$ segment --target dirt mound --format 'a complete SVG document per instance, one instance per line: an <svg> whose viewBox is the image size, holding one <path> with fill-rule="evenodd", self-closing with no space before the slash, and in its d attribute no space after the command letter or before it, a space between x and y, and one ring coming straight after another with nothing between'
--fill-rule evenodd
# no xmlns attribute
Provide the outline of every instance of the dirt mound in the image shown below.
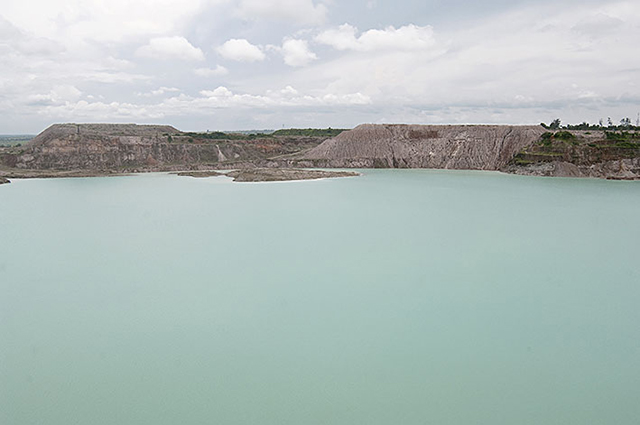
<svg viewBox="0 0 640 425"><path fill-rule="evenodd" d="M148 125L126 124L78 124L68 123L66 124L56 124L52 125L43 131L28 143L29 146L39 146L53 140L66 138L76 136L83 138L131 136L138 137L153 137L166 134L170 135L182 133L170 125Z"/></svg>
<svg viewBox="0 0 640 425"><path fill-rule="evenodd" d="M462 125L384 125L364 124L326 141L304 154L304 158L333 167L423 168L474 169L497 170L502 168L521 150L537 141L545 130L539 126Z"/></svg>

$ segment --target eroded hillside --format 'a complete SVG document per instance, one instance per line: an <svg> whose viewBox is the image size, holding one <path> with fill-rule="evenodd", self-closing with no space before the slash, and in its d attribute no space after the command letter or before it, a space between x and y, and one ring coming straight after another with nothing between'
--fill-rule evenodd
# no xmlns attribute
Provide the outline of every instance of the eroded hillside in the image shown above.
<svg viewBox="0 0 640 425"><path fill-rule="evenodd" d="M25 146L8 150L2 156L2 163L8 167L25 170L100 170L119 171L156 170L203 166L230 167L246 163L258 163L266 159L300 152L316 146L327 137L299 136L246 135L217 133L184 133L170 126L124 124L58 124L49 127Z"/></svg>
<svg viewBox="0 0 640 425"><path fill-rule="evenodd" d="M25 146L0 149L0 176L52 176L109 174L142 171L229 169L252 167L284 168L293 167L320 168L414 168L493 170L532 175L635 179L640 178L640 131L586 131L568 130L549 131L541 126L461 125L361 125L352 130L313 129L289 130L268 134L185 133L170 126L123 124L60 124L49 127Z"/></svg>
<svg viewBox="0 0 640 425"><path fill-rule="evenodd" d="M504 171L520 174L547 176L588 177L618 179L640 179L640 132L619 130L613 131L603 129L586 131L576 130L570 130L550 131L543 133L537 142L525 148L517 154Z"/></svg>
<svg viewBox="0 0 640 425"><path fill-rule="evenodd" d="M497 170L507 165L518 152L536 142L545 130L538 126L457 125L382 125L364 124L324 142L304 155L305 159L313 160L317 166L336 167L388 168L421 168Z"/></svg>

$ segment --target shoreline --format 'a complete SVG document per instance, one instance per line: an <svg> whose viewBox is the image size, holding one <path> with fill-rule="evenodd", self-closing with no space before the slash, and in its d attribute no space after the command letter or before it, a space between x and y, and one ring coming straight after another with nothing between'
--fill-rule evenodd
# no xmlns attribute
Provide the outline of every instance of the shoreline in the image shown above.
<svg viewBox="0 0 640 425"><path fill-rule="evenodd" d="M268 182L291 181L317 180L322 179L359 176L360 173L349 171L291 168L245 168L222 172L213 170L203 171L190 171L176 172L170 173L180 176L186 176L196 178L202 178L222 176L232 178L234 182Z"/></svg>
<svg viewBox="0 0 640 425"><path fill-rule="evenodd" d="M160 173L196 178L204 178L221 176L232 178L234 182L270 182L315 180L332 178L361 176L360 173L353 171L292 168L242 168L222 171L216 170L140 170L122 172L99 170L20 170L16 169L6 170L0 169L0 183L10 183L10 179L34 179L67 178L112 177L129 176L137 174Z"/></svg>
<svg viewBox="0 0 640 425"><path fill-rule="evenodd" d="M35 179L110 177L115 177L162 173L184 177L200 178L219 177L227 177L238 183L252 183L321 180L333 178L362 176L362 172L343 168L250 168L220 169L206 169L196 170L179 167L172 167L163 169L139 169L122 171L106 170L32 170L0 168L0 185L11 183L12 179L24 180ZM374 170L420 170L443 171L487 171L501 174L524 177L586 179L617 181L640 181L640 179L618 176L611 176L603 177L584 175L554 175L538 173L516 172L505 170L469 170L430 168L370 168Z"/></svg>

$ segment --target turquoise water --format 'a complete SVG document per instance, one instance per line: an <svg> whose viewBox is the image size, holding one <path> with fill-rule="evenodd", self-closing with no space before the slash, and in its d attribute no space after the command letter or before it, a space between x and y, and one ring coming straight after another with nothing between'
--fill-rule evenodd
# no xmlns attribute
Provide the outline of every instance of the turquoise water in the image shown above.
<svg viewBox="0 0 640 425"><path fill-rule="evenodd" d="M416 170L366 170L363 177L319 181L241 184L222 178L196 179L159 174L126 177L16 181L0 187L0 425L271 424L639 424L640 408L640 183L591 180L530 178L489 173Z"/></svg>

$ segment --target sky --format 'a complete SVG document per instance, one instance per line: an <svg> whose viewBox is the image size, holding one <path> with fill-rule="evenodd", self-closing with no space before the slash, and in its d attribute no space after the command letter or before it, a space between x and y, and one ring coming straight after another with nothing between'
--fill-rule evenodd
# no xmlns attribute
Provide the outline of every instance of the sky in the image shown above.
<svg viewBox="0 0 640 425"><path fill-rule="evenodd" d="M38 133L51 124L61 122L167 123L185 131L266 129L319 127L350 128L362 123L413 123L418 124L469 123L536 124L559 118L565 123L618 121L627 116L635 123L640 111L640 1L503 0L235 0L0 0L0 134Z"/></svg>

